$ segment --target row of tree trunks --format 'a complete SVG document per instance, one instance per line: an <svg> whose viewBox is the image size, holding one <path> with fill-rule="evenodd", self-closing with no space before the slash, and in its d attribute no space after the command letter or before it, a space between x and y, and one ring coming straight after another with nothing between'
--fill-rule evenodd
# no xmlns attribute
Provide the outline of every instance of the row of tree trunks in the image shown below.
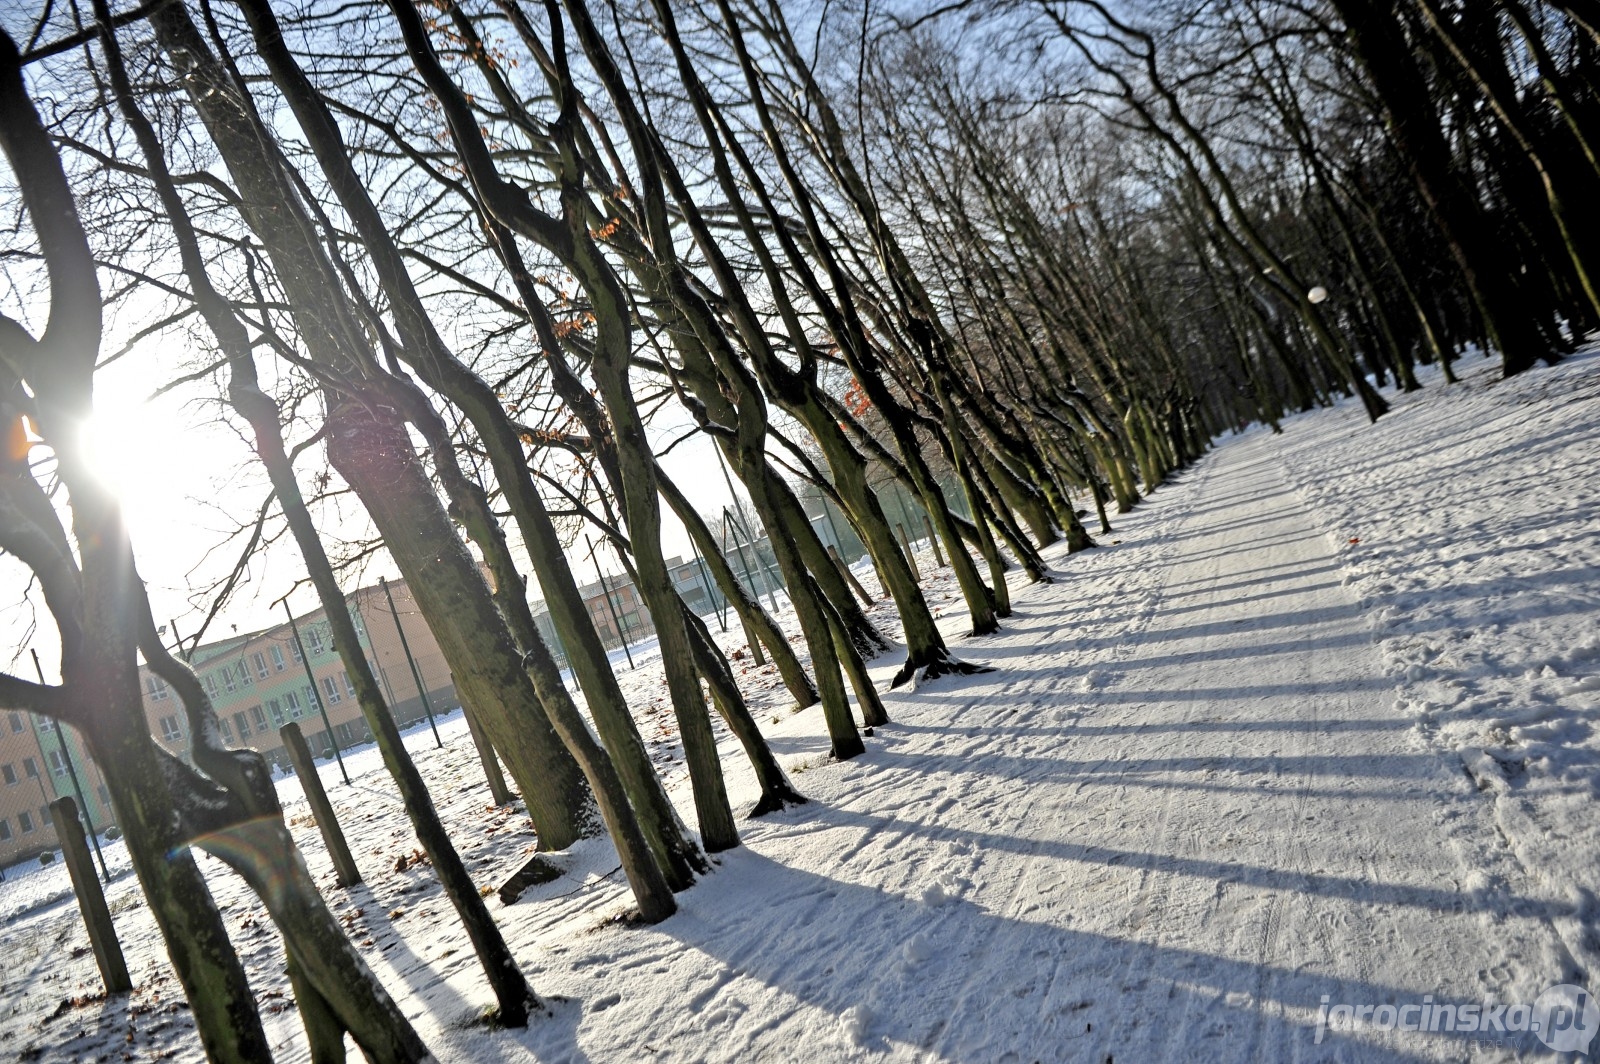
<svg viewBox="0 0 1600 1064"><path fill-rule="evenodd" d="M61 636L61 687L30 686L27 708L77 725L105 775L138 874L191 1006L202 1045L214 1060L265 1061L271 1057L247 982L209 893L186 848L197 839L241 873L261 897L310 987L307 1007L330 1022L315 1026L319 1057L326 1060L332 1035L348 1031L373 1061L421 1061L428 1052L329 914L282 821L265 764L257 755L221 751L216 723L198 681L161 648L134 565L119 507L84 460L79 430L90 414L101 330L100 299L95 267L60 161L26 95L15 43L0 32L0 145L12 166L48 266L52 302L45 333L37 342L8 318L0 332L0 364L19 369L20 378L1 382L8 420L26 412L36 431L53 448L71 511L78 558L68 547L66 533L26 467L26 450L8 457L0 487L0 545L18 554L38 574ZM168 675L193 682L185 705L196 741L195 757L211 776L209 780L157 750L147 730L135 651Z"/></svg>
<svg viewBox="0 0 1600 1064"><path fill-rule="evenodd" d="M530 479L517 435L490 387L446 349L413 287L397 248L359 179L328 110L288 52L271 11L264 3L245 5L257 43L312 143L316 156L363 239L396 316L408 358L426 381L459 404L481 436L523 539L607 749L594 744L564 688L528 612L521 579L510 562L502 532L479 492L457 475L456 507L496 573L496 598L543 706L577 758L592 787L601 779L623 790L598 797L644 911L659 914L671 910L670 900L659 896L661 876L680 889L703 867L693 842L687 839L654 774L563 555L553 525ZM661 869L657 872L633 850L641 831ZM450 448L442 443L433 450L442 475L455 464ZM433 416L424 404L417 421L424 425Z"/></svg>
<svg viewBox="0 0 1600 1064"><path fill-rule="evenodd" d="M437 814L430 794L404 745L367 660L345 600L302 495L283 440L278 405L261 390L246 331L210 281L188 213L171 178L157 135L136 104L103 0L96 1L110 80L120 107L141 148L177 241L192 294L230 367L229 394L234 408L252 427L257 455L263 464L329 622L332 635L359 704L419 840L471 940L496 996L500 1021L515 1026L526 1025L529 988Z"/></svg>

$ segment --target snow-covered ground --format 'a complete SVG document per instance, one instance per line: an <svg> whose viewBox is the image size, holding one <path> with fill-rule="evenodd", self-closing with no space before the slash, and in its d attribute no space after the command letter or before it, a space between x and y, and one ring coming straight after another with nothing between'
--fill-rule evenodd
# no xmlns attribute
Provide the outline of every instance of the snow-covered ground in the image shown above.
<svg viewBox="0 0 1600 1064"><path fill-rule="evenodd" d="M1490 366L1478 363L1466 387L1434 387L1398 402L1393 413L1369 428L1351 409L1299 420L1272 452L1335 541L1341 581L1357 599L1394 692L1393 709L1410 720L1420 747L1453 751L1492 807L1496 829L1533 881L1577 963L1600 974L1600 941L1595 932L1600 881L1600 733L1600 410L1600 351L1590 349L1553 369L1499 382Z"/></svg>
<svg viewBox="0 0 1600 1064"><path fill-rule="evenodd" d="M1098 551L1051 557L1056 583L1012 588L1017 612L997 637L955 641L957 652L998 669L884 697L894 722L869 739L865 757L832 765L818 710L792 712L772 671L736 661L779 756L811 804L744 824L746 842L681 899L681 913L649 929L611 924L628 899L607 845L593 841L559 857L569 874L495 911L547 1010L525 1031L488 1032L470 1022L492 1000L427 866L395 867L416 846L391 787L370 753L349 757L353 786L323 772L368 883L340 891L291 780L281 786L289 816L337 915L440 1058L452 1061L1188 1061L1555 1059L1534 1033L1493 1030L1553 1017L1524 1010L1551 984L1600 981L1593 921L1600 861L1597 598L1600 594L1600 481L1593 469L1600 416L1600 356L1591 353L1502 383L1486 361L1463 367L1467 383L1396 398L1394 413L1370 427L1353 403L1231 438L1117 524ZM200 1058L189 1021L130 876L111 895L138 991L105 1002L71 902L19 912L0 883L7 964L0 978L0 1053L46 1060ZM484 885L497 884L533 844L525 817L492 806L458 716L443 722L443 751L425 727L408 739L465 857ZM220 865L203 858L284 1060L306 1059L273 934L258 905ZM660 764L688 802L657 665L647 653L621 673ZM951 580L924 557L931 598L953 634L964 619ZM724 759L735 801L751 804L755 787L733 743ZM1458 1027L1481 1010L1490 1030L1381 1030L1385 1026Z"/></svg>

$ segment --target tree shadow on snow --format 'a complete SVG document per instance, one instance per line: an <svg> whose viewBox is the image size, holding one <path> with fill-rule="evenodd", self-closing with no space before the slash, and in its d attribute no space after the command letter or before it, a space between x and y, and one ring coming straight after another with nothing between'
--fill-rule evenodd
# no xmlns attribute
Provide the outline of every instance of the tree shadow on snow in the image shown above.
<svg viewBox="0 0 1600 1064"><path fill-rule="evenodd" d="M685 897L684 909L658 929L724 966L714 994L680 999L689 1013L735 1002L740 1019L714 1043L747 1059L828 1060L867 1050L921 1048L919 1059L953 1062L1034 1061L1279 1060L1315 1058L1406 1062L1443 1059L1466 1052L1466 1036L1445 1033L1409 1036L1430 1041L1368 1043L1335 1032L1315 1047L1312 1026L1320 994L1355 1003L1411 1002L1431 993L1441 1005L1455 1003L1435 987L1401 987L1315 975L1273 960L1258 964L1198 951L1012 918L941 892L928 901L801 871L745 849L725 853L723 869ZM804 1033L780 1024L780 1017L798 1006L819 1010L825 1018L803 1018ZM875 821L835 809L819 815L842 825ZM1105 862L1120 855L1086 850L1080 858ZM1221 875L1225 869L1201 861L1197 874ZM1071 911L1072 898L1054 896L1049 904ZM741 913L733 906L756 899L761 903ZM729 1009L713 1014L725 1024Z"/></svg>

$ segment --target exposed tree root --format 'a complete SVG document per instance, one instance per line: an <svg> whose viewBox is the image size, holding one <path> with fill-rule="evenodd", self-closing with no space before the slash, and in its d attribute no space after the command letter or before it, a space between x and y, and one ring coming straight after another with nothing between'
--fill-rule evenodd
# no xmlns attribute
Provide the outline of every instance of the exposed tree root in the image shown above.
<svg viewBox="0 0 1600 1064"><path fill-rule="evenodd" d="M910 682L910 690L915 691L921 684L945 675L970 675L986 673L995 671L994 667L979 663L968 662L953 656L947 650L936 651L930 660L908 659L890 681L891 691Z"/></svg>

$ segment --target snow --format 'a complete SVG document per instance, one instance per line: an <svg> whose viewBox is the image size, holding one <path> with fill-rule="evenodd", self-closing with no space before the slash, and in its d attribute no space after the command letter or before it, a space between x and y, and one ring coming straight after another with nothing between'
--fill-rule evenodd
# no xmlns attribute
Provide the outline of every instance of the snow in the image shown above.
<svg viewBox="0 0 1600 1064"><path fill-rule="evenodd" d="M72 889L68 872L60 850L56 850L54 863L42 866L36 858L4 869L5 880L0 886L0 921L7 924L41 908L70 901ZM131 876L131 866L124 843L120 839L113 841L101 837L99 847L113 881ZM101 867L96 859L95 868Z"/></svg>
<svg viewBox="0 0 1600 1064"><path fill-rule="evenodd" d="M1530 1004L1550 985L1600 980L1594 922L1600 874L1600 738L1592 724L1600 707L1600 480L1592 470L1600 411L1600 357L1591 352L1502 383L1487 361L1460 366L1465 382L1448 388L1435 375L1373 427L1353 402L1231 437L1127 516L1095 552L1046 554L1060 579L1049 585L1012 584L1016 613L994 637L953 640L954 652L998 669L882 695L894 723L876 730L862 758L831 764L819 709L794 712L772 668L733 663L776 750L811 804L741 824L745 839L656 927L616 925L629 900L609 845L594 839L553 857L567 873L494 912L546 1007L525 1031L489 1031L472 1023L492 999L427 865L394 866L417 845L373 753L349 754L350 787L326 764L322 773L367 883L341 891L293 780L279 781L288 817L336 916L442 1061L1021 1061L1557 1059L1530 1033L1407 1032L1321 1022L1331 1004L1359 1006ZM192 1029L131 876L115 881L110 900L138 988L130 998L104 1002L74 907L54 903L46 868L0 885L7 967L0 977L0 1051L51 1061L155 1055L200 1060ZM459 714L441 720L442 751L424 727L407 738L469 865L484 886L498 885L535 842L524 815L492 806ZM202 857L283 1061L307 1059L274 937L258 903L218 863ZM656 759L694 823L658 661L647 651L619 673ZM953 635L965 621L952 578L922 554L929 600ZM747 810L757 791L735 743L724 737L730 793ZM899 663L888 654L873 664L882 689Z"/></svg>

